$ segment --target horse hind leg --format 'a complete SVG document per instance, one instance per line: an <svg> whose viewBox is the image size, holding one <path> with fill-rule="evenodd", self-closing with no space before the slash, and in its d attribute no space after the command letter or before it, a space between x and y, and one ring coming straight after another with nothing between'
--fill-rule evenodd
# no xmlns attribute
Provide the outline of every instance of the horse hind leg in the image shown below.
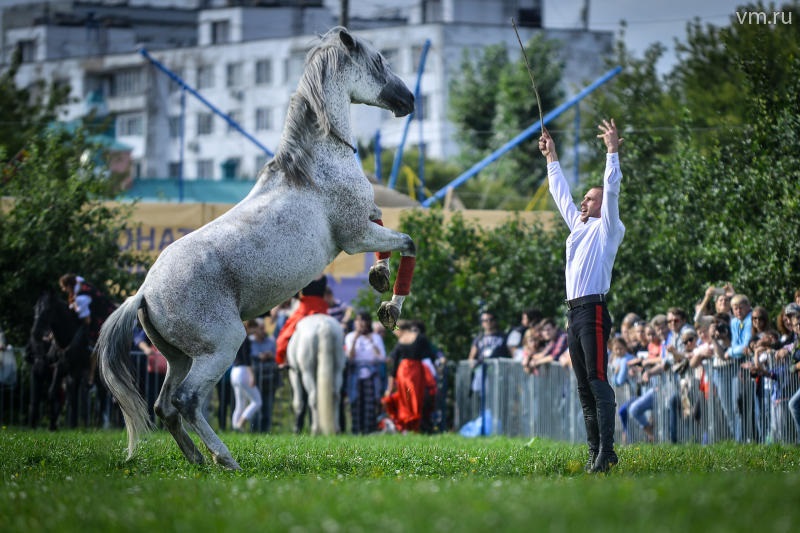
<svg viewBox="0 0 800 533"><path fill-rule="evenodd" d="M191 359L181 352L180 356L171 355L167 374L164 383L156 401L154 408L155 413L163 421L164 425L173 437L181 451L189 462L195 464L201 464L205 461L203 455L185 429L183 425L182 418L177 408L173 405L172 400L177 387L183 380L191 367Z"/></svg>
<svg viewBox="0 0 800 533"><path fill-rule="evenodd" d="M307 400L308 406L311 416L311 435L318 435L322 434L319 416L318 393L314 373L316 372L308 371L303 374L303 383L304 387L307 392Z"/></svg>
<svg viewBox="0 0 800 533"><path fill-rule="evenodd" d="M184 380L192 365L191 359L185 354L165 340L149 321L145 306L139 310L139 319L148 336L168 360L168 368L164 383L155 402L154 410L157 416L163 421L164 425L173 437L181 451L189 462L195 464L202 464L204 459L202 454L184 427L178 409L173 405L172 400L178 385Z"/></svg>
<svg viewBox="0 0 800 533"><path fill-rule="evenodd" d="M191 366L185 378L172 396L172 402L182 416L197 433L211 454L215 463L232 470L240 470L240 466L235 460L226 446L216 434L207 421L203 413L203 406L205 399L233 361L234 352L231 352L230 357L219 354L202 354L193 359Z"/></svg>
<svg viewBox="0 0 800 533"><path fill-rule="evenodd" d="M293 392L292 397L292 406L295 417L294 432L296 434L302 433L307 405L307 396L298 370L290 367L289 376L290 383Z"/></svg>

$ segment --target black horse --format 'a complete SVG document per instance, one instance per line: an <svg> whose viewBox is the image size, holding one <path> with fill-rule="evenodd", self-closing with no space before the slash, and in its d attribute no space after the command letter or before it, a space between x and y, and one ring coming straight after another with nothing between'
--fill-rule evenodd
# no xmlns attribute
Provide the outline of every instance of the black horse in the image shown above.
<svg viewBox="0 0 800 533"><path fill-rule="evenodd" d="M69 307L53 290L44 290L34 306L34 320L26 352L28 360L32 367L31 378L31 394L29 420L31 427L38 427L40 416L40 404L46 400L49 407L50 429L55 430L65 399L68 406L67 422L69 427L77 427L79 410L83 412L85 421L88 421L88 404L87 383L90 367L90 352L86 326Z"/></svg>

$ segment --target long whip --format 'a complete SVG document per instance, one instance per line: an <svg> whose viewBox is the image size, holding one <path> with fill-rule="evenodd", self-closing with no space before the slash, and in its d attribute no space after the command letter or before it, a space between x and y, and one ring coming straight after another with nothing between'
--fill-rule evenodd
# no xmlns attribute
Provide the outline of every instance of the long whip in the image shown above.
<svg viewBox="0 0 800 533"><path fill-rule="evenodd" d="M535 83L533 73L531 68L522 42L519 34L517 28L514 18L512 16L511 22L517 38L531 82L536 99L540 118L540 127L544 129L543 115L540 97Z"/></svg>

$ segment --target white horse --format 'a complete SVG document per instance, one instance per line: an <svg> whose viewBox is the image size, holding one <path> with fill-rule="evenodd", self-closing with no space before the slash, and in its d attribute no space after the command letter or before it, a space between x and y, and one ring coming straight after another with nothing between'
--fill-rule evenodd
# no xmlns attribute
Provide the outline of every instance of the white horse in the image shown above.
<svg viewBox="0 0 800 533"><path fill-rule="evenodd" d="M293 406L298 425L304 416L306 403L311 413L311 434L316 435L332 435L340 432L339 422L340 400L344 368L346 361L344 350L344 334L341 324L331 316L323 314L313 314L299 321L288 345L287 358L290 380L293 391Z"/></svg>
<svg viewBox="0 0 800 533"><path fill-rule="evenodd" d="M168 360L169 368L154 409L190 463L203 463L203 456L183 426L184 420L199 436L216 463L235 470L240 467L201 413L203 401L231 363L245 336L242 321L259 315L300 291L342 251L353 253L400 250L402 256L392 299L382 303L377 315L387 327L393 327L409 289L414 263L415 247L410 237L382 226L372 187L354 157L348 104L361 103L389 109L398 117L414 111L414 96L374 48L341 28L333 28L307 54L305 70L290 103L283 134L274 158L266 164L248 196L219 218L174 242L162 252L136 294L125 301L105 322L97 346L102 375L122 409L128 432L128 457L132 457L141 434L151 428L144 403L123 356L128 356L137 313L146 333ZM381 259L370 271L370 282L377 290L389 290L388 259Z"/></svg>

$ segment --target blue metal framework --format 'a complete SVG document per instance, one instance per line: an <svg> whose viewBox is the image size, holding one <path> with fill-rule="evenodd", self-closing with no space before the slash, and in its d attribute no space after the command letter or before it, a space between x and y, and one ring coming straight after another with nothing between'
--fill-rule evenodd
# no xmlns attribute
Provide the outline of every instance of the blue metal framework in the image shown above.
<svg viewBox="0 0 800 533"><path fill-rule="evenodd" d="M512 139L452 181L422 203L422 207L429 207L435 202L443 198L449 189L460 186L494 161L540 130L542 126L541 121L537 121ZM543 118L545 126L571 107L575 106L583 99L599 87L621 72L622 68L618 66L603 75L572 98L547 114Z"/></svg>

